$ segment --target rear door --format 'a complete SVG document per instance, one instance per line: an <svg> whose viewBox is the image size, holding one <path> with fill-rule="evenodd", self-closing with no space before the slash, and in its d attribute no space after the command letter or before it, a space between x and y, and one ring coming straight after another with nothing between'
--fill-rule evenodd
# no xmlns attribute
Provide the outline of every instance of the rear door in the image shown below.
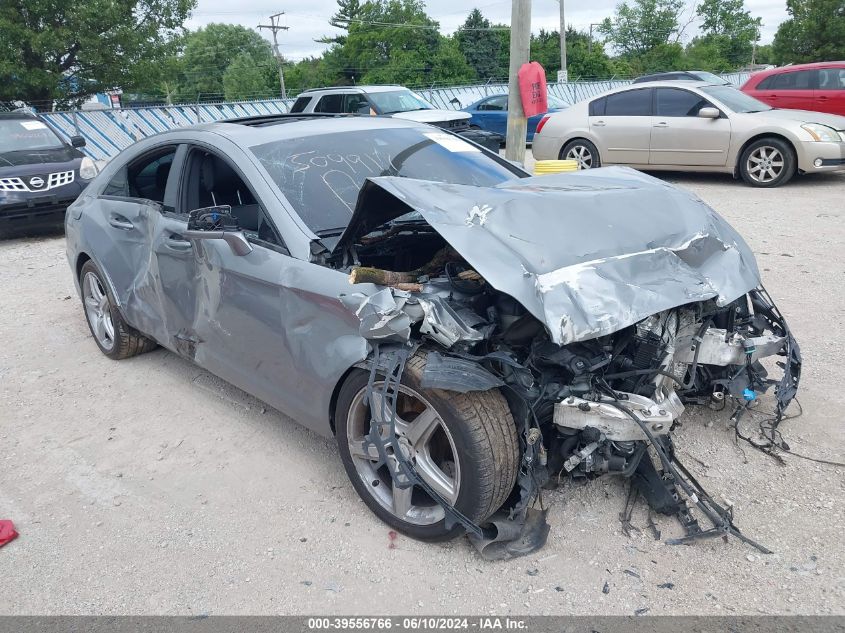
<svg viewBox="0 0 845 633"><path fill-rule="evenodd" d="M705 107L716 107L705 98L697 93L681 88L655 88L655 114L652 119L649 163L653 165L710 166L722 166L726 164L731 135L731 125L729 120L724 114L716 119L698 117L698 112Z"/></svg>
<svg viewBox="0 0 845 633"><path fill-rule="evenodd" d="M813 110L816 80L816 70L795 70L772 75L761 81L753 95L768 104L776 108Z"/></svg>
<svg viewBox="0 0 845 633"><path fill-rule="evenodd" d="M603 164L626 164L645 165L649 163L650 140L652 128L652 88L639 88L611 94L594 103L602 105L590 108L589 125L591 131L598 142L598 148Z"/></svg>
<svg viewBox="0 0 845 633"><path fill-rule="evenodd" d="M139 278L144 278L149 267L150 249L157 217L165 203L170 168L177 152L177 144L156 147L131 161L116 172L99 196L98 217L85 216L85 233L88 237L93 251L112 283L114 291L126 317L132 325L152 335L144 328L137 318L145 313L134 299L137 295Z"/></svg>
<svg viewBox="0 0 845 633"><path fill-rule="evenodd" d="M344 97L344 93L333 93L321 96L314 107L314 112L323 113L343 113Z"/></svg>
<svg viewBox="0 0 845 633"><path fill-rule="evenodd" d="M809 109L845 116L845 65L839 68L824 68L818 70L818 83L814 95L815 106Z"/></svg>

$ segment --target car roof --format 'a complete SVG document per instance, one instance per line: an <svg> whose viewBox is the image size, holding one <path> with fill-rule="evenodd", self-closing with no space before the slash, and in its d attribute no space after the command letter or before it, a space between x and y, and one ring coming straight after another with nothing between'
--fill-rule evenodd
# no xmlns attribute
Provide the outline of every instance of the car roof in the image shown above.
<svg viewBox="0 0 845 633"><path fill-rule="evenodd" d="M11 112L0 112L0 119L37 119L38 117L30 112L22 111L13 111Z"/></svg>
<svg viewBox="0 0 845 633"><path fill-rule="evenodd" d="M311 93L322 92L350 92L364 94L364 93L387 92L403 90L408 90L404 86L398 85L356 85L352 86L342 86L315 88L305 90L298 96L307 96Z"/></svg>
<svg viewBox="0 0 845 633"><path fill-rule="evenodd" d="M680 82L676 80L655 80L634 84L630 84L610 90L597 96L598 97L607 95L632 89L639 89L659 87L675 88L688 87L694 88L713 87L719 87L726 84L717 84L712 82L697 80L692 80Z"/></svg>
<svg viewBox="0 0 845 633"><path fill-rule="evenodd" d="M429 128L426 124L398 118L374 116L294 114L280 114L219 121L178 128L161 134L177 139L182 134L189 132L189 137L197 132L210 132L224 136L238 144L249 147L279 140L294 139L307 136L381 129L414 128Z"/></svg>
<svg viewBox="0 0 845 633"><path fill-rule="evenodd" d="M845 69L845 61L830 61L826 62L818 62L802 64L796 64L778 67L760 71L753 74L747 83L752 83L755 85L764 78L774 75L804 70L811 70L829 68L838 68Z"/></svg>

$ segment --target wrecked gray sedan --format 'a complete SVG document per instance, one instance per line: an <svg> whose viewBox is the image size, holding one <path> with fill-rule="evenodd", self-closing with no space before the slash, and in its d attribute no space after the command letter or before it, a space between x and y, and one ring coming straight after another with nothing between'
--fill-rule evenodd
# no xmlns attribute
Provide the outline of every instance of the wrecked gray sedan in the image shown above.
<svg viewBox="0 0 845 633"><path fill-rule="evenodd" d="M109 358L122 359L162 345L272 405L320 434L336 437L342 462L358 495L387 524L417 539L444 540L465 532L487 558L507 558L542 547L548 532L540 491L566 478L625 477L655 510L678 517L687 534L674 542L731 534L765 550L737 530L730 510L719 506L675 457L671 434L686 405L722 406L735 421L764 398L774 406L770 428L775 429L798 388L800 349L762 284L753 255L743 240L718 214L689 193L623 167L534 178L493 154L437 128L391 119L275 115L170 131L139 142L110 162L67 213L67 252L94 341Z"/></svg>

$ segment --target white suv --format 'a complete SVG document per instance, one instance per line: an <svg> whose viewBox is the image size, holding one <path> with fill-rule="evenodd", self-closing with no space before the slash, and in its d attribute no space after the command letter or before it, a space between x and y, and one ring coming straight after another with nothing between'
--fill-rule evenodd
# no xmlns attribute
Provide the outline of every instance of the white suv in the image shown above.
<svg viewBox="0 0 845 633"><path fill-rule="evenodd" d="M369 86L348 86L305 90L297 97L290 111L292 113L343 113L363 115L384 115L433 125L455 132L496 152L503 140L501 135L470 127L470 114L460 111L437 109L418 94L404 87L396 85L371 85Z"/></svg>

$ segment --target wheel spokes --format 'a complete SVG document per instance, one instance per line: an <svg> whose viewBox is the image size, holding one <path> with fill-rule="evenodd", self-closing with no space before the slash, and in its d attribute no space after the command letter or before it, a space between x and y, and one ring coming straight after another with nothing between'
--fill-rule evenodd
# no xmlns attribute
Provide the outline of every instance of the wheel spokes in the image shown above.
<svg viewBox="0 0 845 633"><path fill-rule="evenodd" d="M428 407L411 422L401 422L401 429L399 428L400 424L397 420L397 431L402 433L406 438L414 449L419 451L423 449L434 432L439 426L441 421L435 410L431 407Z"/></svg>
<svg viewBox="0 0 845 633"><path fill-rule="evenodd" d="M362 439L350 441L348 445L349 447L350 454L354 457L375 461L379 461L379 455L377 447L373 444L371 442L365 450L364 445L364 440Z"/></svg>
<svg viewBox="0 0 845 633"><path fill-rule="evenodd" d="M397 486L395 480L392 485L392 504L394 513L401 518L406 516L412 507L413 486L401 487Z"/></svg>
<svg viewBox="0 0 845 633"><path fill-rule="evenodd" d="M417 454L416 465L416 470L419 476L436 492L451 503L456 502L456 490L455 481L445 473L436 465L427 452Z"/></svg>

